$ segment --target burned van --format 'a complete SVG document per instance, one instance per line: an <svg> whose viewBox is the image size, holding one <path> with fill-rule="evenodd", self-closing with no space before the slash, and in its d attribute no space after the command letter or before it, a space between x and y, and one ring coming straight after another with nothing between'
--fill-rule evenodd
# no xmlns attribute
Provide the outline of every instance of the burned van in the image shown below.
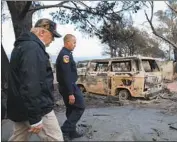
<svg viewBox="0 0 177 142"><path fill-rule="evenodd" d="M78 62L77 67L79 77L77 83L77 84L83 92L88 92L98 94L107 95L118 96L120 100L125 100L129 98L130 97L141 97L148 98L159 91L162 90L162 75L158 66L155 59L154 58L144 57L127 57L123 58L117 58L103 59L99 59L83 61Z"/></svg>

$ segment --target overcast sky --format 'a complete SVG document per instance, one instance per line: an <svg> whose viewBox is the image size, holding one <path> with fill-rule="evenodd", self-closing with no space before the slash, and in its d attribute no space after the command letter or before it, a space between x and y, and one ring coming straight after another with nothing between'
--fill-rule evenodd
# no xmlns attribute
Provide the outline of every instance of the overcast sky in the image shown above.
<svg viewBox="0 0 177 142"><path fill-rule="evenodd" d="M87 37L83 37L83 33L78 32L80 31L75 31L73 25L59 25L58 23L57 29L61 35L65 36L63 35L70 33L70 34L74 34L77 38L77 45L73 54L76 57L90 57L92 56L97 57L101 57L102 55L102 50L103 46L100 42L96 37L92 38ZM2 25L2 42L4 46L5 50L7 54L11 54L11 52L13 48L13 44L15 40L12 24L11 20L7 20L9 21L5 21ZM141 10L139 10L138 13L133 15L133 17L134 25L140 28L146 29L147 31L151 33L151 29L149 27L148 23L146 23L143 25L142 25L146 20L144 13L145 8ZM52 55L57 55L60 49L62 48L63 44L63 38L59 38L61 39L55 39L55 41L47 48L47 52ZM154 1L154 12L156 12L158 10L162 10L166 9L166 5L164 1ZM49 12L53 11L55 9L49 9L42 12L41 18L52 18L49 16ZM55 1L49 2L46 1L45 3L49 4L56 3ZM33 20L33 24L38 18L38 17L34 17ZM150 11L148 9L147 11L150 15ZM5 11L8 12L8 10Z"/></svg>

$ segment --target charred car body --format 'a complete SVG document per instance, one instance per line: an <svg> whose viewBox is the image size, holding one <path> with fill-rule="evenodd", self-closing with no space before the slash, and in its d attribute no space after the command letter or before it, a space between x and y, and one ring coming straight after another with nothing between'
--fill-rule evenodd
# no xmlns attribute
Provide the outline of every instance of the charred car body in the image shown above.
<svg viewBox="0 0 177 142"><path fill-rule="evenodd" d="M122 57L120 58L99 59L91 60L81 61L77 63L78 74L79 76L77 83L80 88L83 92L85 91L98 94L107 95L118 96L120 100L125 100L132 96L133 97L141 97L148 98L157 92L162 90L162 75L158 66L155 59L154 58L144 57L126 57L124 58Z"/></svg>

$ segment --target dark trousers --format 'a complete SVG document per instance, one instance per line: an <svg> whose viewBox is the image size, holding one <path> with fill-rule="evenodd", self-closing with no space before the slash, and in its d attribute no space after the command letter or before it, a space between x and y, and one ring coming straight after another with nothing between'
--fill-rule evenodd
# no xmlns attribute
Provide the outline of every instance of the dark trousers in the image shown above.
<svg viewBox="0 0 177 142"><path fill-rule="evenodd" d="M65 87L61 86L59 86L59 89L60 93L63 97L64 102L66 107L66 118L67 118L62 127L61 128L64 133L68 133L76 131L76 125L77 123L80 119L83 114L85 109L85 105L82 92L80 90L77 86L78 85L73 84L73 86L74 94L73 94L75 97L75 103L72 105L69 104L69 97L65 89Z"/></svg>
<svg viewBox="0 0 177 142"><path fill-rule="evenodd" d="M7 115L6 117L7 113L7 91L5 90L1 90L1 120L6 119Z"/></svg>

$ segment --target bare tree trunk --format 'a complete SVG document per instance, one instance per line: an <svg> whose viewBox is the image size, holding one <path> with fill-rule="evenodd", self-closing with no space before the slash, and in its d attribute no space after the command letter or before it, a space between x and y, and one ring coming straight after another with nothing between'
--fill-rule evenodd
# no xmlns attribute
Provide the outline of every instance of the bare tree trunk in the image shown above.
<svg viewBox="0 0 177 142"><path fill-rule="evenodd" d="M150 19L145 11L145 15L148 22L149 23L152 30L153 34L160 38L169 44L175 49L177 49L177 46L174 42L167 38L162 35L159 34L155 29L152 23L153 15L154 8L154 4L153 1L148 2L150 3L151 7L151 15Z"/></svg>
<svg viewBox="0 0 177 142"><path fill-rule="evenodd" d="M116 49L114 47L113 52L113 56L116 57L117 56L116 53Z"/></svg>
<svg viewBox="0 0 177 142"><path fill-rule="evenodd" d="M121 57L122 57L122 52L120 47L118 51L118 56Z"/></svg>
<svg viewBox="0 0 177 142"><path fill-rule="evenodd" d="M129 56L132 56L133 54L133 45L130 49Z"/></svg>
<svg viewBox="0 0 177 142"><path fill-rule="evenodd" d="M7 3L11 16L14 30L15 36L15 38L18 38L21 33L25 31L29 31L31 29L32 25L32 16L33 12L28 12L29 8L31 5L30 1L29 3L25 1L13 2L15 1L7 1ZM23 9L20 8L25 8Z"/></svg>
<svg viewBox="0 0 177 142"><path fill-rule="evenodd" d="M177 63L177 49L175 47L174 52L174 59Z"/></svg>
<svg viewBox="0 0 177 142"><path fill-rule="evenodd" d="M171 60L171 45L169 45L169 54L168 57L169 55L169 60Z"/></svg>
<svg viewBox="0 0 177 142"><path fill-rule="evenodd" d="M113 49L111 45L109 43L110 53L111 59L114 55L113 54Z"/></svg>

